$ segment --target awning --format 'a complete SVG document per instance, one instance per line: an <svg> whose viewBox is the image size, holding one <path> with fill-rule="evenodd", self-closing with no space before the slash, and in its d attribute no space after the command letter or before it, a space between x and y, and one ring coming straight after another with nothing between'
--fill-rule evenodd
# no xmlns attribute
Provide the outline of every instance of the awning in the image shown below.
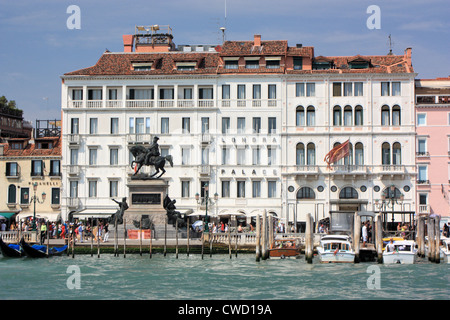
<svg viewBox="0 0 450 320"><path fill-rule="evenodd" d="M56 212L54 213L36 213L36 219L44 219L53 222L59 221L61 216L61 214L60 212ZM34 214L29 212L22 212L16 215L16 221L19 221L26 218L33 217L34 217Z"/></svg>
<svg viewBox="0 0 450 320"><path fill-rule="evenodd" d="M14 212L0 212L0 216L5 217L3 218L9 219L15 214L18 212L16 211Z"/></svg>
<svg viewBox="0 0 450 320"><path fill-rule="evenodd" d="M206 214L206 210L196 210L191 213L187 215L189 216L205 216ZM212 212L208 211L207 215L210 217L215 217L216 215Z"/></svg>
<svg viewBox="0 0 450 320"><path fill-rule="evenodd" d="M117 212L117 209L83 209L83 210L76 212L72 213L73 218L77 218L78 219L83 220L91 218L108 218L110 217Z"/></svg>

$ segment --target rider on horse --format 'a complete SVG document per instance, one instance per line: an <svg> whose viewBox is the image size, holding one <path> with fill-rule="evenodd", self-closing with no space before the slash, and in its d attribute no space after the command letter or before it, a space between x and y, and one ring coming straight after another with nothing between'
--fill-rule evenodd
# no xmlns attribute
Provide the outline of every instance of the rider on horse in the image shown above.
<svg viewBox="0 0 450 320"><path fill-rule="evenodd" d="M158 143L156 142L160 139L156 136L153 138L153 142L147 150L147 152L145 156L145 163L149 165L154 165L154 161L156 157L160 156L159 147Z"/></svg>

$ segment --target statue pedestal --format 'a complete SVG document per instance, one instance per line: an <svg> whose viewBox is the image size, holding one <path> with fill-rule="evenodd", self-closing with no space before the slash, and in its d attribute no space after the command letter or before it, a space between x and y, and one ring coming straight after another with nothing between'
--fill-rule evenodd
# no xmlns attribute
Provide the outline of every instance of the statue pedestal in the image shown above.
<svg viewBox="0 0 450 320"><path fill-rule="evenodd" d="M165 224L166 215L166 211L163 206L163 201L168 192L168 181L163 179L142 179L134 177L127 180L127 185L129 189L129 208L124 212L124 217L127 221L127 225L131 223L133 220L138 221L142 218L146 218L147 216L152 219L154 224Z"/></svg>

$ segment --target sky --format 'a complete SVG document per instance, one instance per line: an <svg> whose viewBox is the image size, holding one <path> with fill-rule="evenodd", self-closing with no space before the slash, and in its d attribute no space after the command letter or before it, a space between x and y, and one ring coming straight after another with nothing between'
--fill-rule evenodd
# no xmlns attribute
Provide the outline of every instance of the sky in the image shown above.
<svg viewBox="0 0 450 320"><path fill-rule="evenodd" d="M102 0L14 0L0 0L0 96L4 95L9 100L15 100L18 108L24 110L24 119L31 121L61 118L61 76L65 73L94 65L106 49L112 52L123 52L122 34L134 34L136 25L168 25L172 28L175 44L222 44L221 27L226 27L225 40L252 40L255 34L260 34L263 40L288 40L289 46L300 44L315 47L315 56L385 55L389 52L389 35L391 35L393 54L402 55L407 47L412 47L412 63L418 78L425 79L450 76L450 5L449 0L281 0L134 0L130 1ZM79 15L69 8L73 5L79 6ZM79 29L73 28L78 21Z"/></svg>

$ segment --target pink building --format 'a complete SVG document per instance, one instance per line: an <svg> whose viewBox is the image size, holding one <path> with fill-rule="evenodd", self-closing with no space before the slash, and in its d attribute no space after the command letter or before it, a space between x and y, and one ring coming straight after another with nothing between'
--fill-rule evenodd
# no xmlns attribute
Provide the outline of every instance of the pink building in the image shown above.
<svg viewBox="0 0 450 320"><path fill-rule="evenodd" d="M416 80L415 88L416 92L416 154L417 176L417 206L416 211L420 214L437 214L448 217L450 216L450 77L446 78L426 79L420 79Z"/></svg>

